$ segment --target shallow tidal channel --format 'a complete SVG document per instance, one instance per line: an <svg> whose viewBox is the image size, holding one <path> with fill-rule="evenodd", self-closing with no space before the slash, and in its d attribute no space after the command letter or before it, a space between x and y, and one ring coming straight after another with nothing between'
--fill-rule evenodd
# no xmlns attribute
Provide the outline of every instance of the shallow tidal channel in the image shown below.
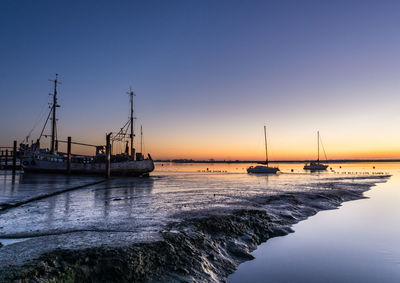
<svg viewBox="0 0 400 283"><path fill-rule="evenodd" d="M0 271L23 265L56 250L78 251L101 248L101 252L107 257L113 249L120 249L121 253L125 253L125 247L134 247L129 251L135 255L145 249L154 251L154 243L162 246L164 240L170 245L187 245L195 254L187 254L178 268L161 262L151 280L197 280L218 281L223 280L236 269L238 264L251 258L248 254L259 243L271 237L286 234L292 225L322 210L335 208L343 201L361 198L363 192L377 183L380 188L388 178L382 175L389 172L396 174L397 164L378 164L374 169L372 164L332 164L331 169L324 173L308 173L302 170L302 164L280 164L281 174L270 176L248 175L245 170L251 164L184 164L158 163L150 178L113 178L106 180L96 177L17 174L14 178L8 171L0 171L0 241L4 246L0 248ZM256 281L269 277L250 277L268 269L263 263L250 272L246 271L246 264L259 263L263 255L274 254L261 249L277 241L295 236L305 230L304 239L313 239L316 231L328 231L324 226L337 228L334 220L331 227L327 221L307 228L307 224L327 213L338 214L348 204L336 211L322 212L311 218L294 226L295 233L282 237L272 238L254 252L255 260L239 265L239 271L227 279L237 282L249 279ZM227 220L233 233L225 235L207 219L211 216L217 221ZM129 265L120 280L146 276L146 272L138 271ZM56 275L66 269L57 263L43 271L43 278L49 278L46 270L57 270ZM216 248L209 250L195 251L206 246L196 245L200 238ZM192 256L197 259L203 268L197 271L198 266L184 266ZM242 232L243 223L256 230ZM79 268L79 258L67 268ZM259 228L262 223L268 223L264 235ZM82 274L91 280L100 274ZM319 251L310 244L308 254ZM370 229L381 226L371 220ZM147 268L155 269L149 257ZM336 223L346 223L347 215ZM329 232L320 236L329 240ZM366 209L373 217L377 212ZM293 244L298 248L305 246L301 243ZM271 277L271 283L282 279ZM366 241L368 234L358 240ZM379 190L375 187L367 194ZM270 270L279 270L277 265ZM165 254L166 260L172 255ZM348 231L352 236L357 233ZM18 276L18 268L14 273ZM276 251L276 255L283 253ZM310 259L309 264L314 265ZM206 262L200 262L204 258Z"/></svg>
<svg viewBox="0 0 400 283"><path fill-rule="evenodd" d="M382 170L393 175L386 183L380 183L364 194L367 198L344 203L338 210L321 211L316 215L293 226L294 233L281 237L273 238L262 244L252 253L255 259L241 264L236 272L228 277L228 282L232 283L241 282L368 282L400 282L400 224L400 170L400 164L386 163L376 165ZM369 171L370 166L352 164L347 166L343 165L343 170Z"/></svg>

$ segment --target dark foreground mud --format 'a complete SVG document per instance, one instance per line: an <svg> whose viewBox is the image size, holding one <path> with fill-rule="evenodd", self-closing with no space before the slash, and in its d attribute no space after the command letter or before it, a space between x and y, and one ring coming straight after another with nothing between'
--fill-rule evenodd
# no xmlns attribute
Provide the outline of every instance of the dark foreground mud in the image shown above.
<svg viewBox="0 0 400 283"><path fill-rule="evenodd" d="M293 232L290 227L294 224L322 210L333 209L340 206L341 202L363 198L363 193L376 183L386 181L386 176L355 179L350 182L339 179L319 184L322 189L308 192L297 192L248 198L251 209L219 209L196 211L175 217L184 220L170 224L161 232L161 240L144 243L138 243L116 247L103 246L78 250L56 249L18 266L8 265L0 270L0 281L33 282L168 282L174 281L191 282L213 282L224 281L228 275L234 271L240 263L253 258L250 253L261 243L272 237L284 235Z"/></svg>

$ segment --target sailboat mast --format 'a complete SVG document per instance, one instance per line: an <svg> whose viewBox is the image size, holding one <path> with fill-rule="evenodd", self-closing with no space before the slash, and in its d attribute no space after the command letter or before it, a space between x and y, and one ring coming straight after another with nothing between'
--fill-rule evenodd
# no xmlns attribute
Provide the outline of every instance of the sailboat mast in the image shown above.
<svg viewBox="0 0 400 283"><path fill-rule="evenodd" d="M55 154L56 150L56 137L55 139L56 133L56 109L58 105L57 104L57 88L58 78L58 74L56 74L56 79L53 81L54 83L53 104L52 107L52 126L51 145L51 153L54 154Z"/></svg>
<svg viewBox="0 0 400 283"><path fill-rule="evenodd" d="M141 139L140 148L142 155L143 153L143 137L142 124L141 127Z"/></svg>
<svg viewBox="0 0 400 283"><path fill-rule="evenodd" d="M131 89L130 91L130 102L131 106L130 117L130 133L131 151L131 155L134 159L135 150L134 149L134 138L133 125L133 121L134 117L133 116L133 99L134 93Z"/></svg>
<svg viewBox="0 0 400 283"><path fill-rule="evenodd" d="M317 141L318 147L317 145L318 149L318 157L317 161L319 162L320 161L319 148L319 131L317 131Z"/></svg>
<svg viewBox="0 0 400 283"><path fill-rule="evenodd" d="M265 143L266 157L266 165L268 165L268 157L267 142L266 131L266 127L264 124L264 133Z"/></svg>

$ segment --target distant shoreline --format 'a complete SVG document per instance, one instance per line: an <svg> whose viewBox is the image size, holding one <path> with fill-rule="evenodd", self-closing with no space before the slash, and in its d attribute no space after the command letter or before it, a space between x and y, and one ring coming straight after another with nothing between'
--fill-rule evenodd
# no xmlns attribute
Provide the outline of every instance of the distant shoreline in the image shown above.
<svg viewBox="0 0 400 283"><path fill-rule="evenodd" d="M163 163L261 163L264 161L258 160L203 160L181 159L173 159L171 160L154 160L154 162ZM400 159L335 159L331 160L322 161L320 162L327 163L350 163L385 162L400 162ZM306 163L315 160L272 160L268 163Z"/></svg>

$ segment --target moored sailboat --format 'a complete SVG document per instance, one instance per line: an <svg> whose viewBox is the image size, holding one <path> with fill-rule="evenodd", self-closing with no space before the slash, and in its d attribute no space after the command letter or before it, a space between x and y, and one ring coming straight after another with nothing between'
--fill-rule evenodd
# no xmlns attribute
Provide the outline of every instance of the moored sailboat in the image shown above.
<svg viewBox="0 0 400 283"><path fill-rule="evenodd" d="M58 74L53 82L54 82L53 102L50 108L51 109L40 135L36 142L31 145L27 144L21 144L20 148L23 153L22 162L21 162L24 172L44 173L97 174L104 174L107 170L107 151L112 152L111 147L107 150L106 146L98 146L79 143L71 143L77 144L96 147L96 156L73 155L64 153L58 151L58 146L59 142L66 142L58 140L57 135L57 127L56 108L60 107L57 103L57 94ZM123 137L127 136L128 127L130 126L130 147L127 146L125 153L113 155L109 152L110 166L110 175L140 176L145 176L154 170L154 163L149 153L146 159L142 152L135 154L134 141L133 118L133 99L134 93L130 90L130 107L131 105L130 119L121 130L114 137ZM50 149L40 149L40 140L51 114L52 118L52 125ZM111 139L112 133L106 135ZM122 130L126 127L126 131Z"/></svg>
<svg viewBox="0 0 400 283"><path fill-rule="evenodd" d="M317 155L317 159L316 161L312 161L308 163L306 163L303 169L305 170L318 171L326 170L328 166L320 162L320 151L319 153L320 138L319 131L317 131L317 148L318 146Z"/></svg>
<svg viewBox="0 0 400 283"><path fill-rule="evenodd" d="M269 161L268 160L268 150L267 143L266 130L266 126L264 126L264 132L265 144L266 158L265 162L263 162L261 163L266 165L252 166L248 168L247 167L247 172L250 173L273 174L276 174L279 170L279 168L277 167L272 167L268 166Z"/></svg>

